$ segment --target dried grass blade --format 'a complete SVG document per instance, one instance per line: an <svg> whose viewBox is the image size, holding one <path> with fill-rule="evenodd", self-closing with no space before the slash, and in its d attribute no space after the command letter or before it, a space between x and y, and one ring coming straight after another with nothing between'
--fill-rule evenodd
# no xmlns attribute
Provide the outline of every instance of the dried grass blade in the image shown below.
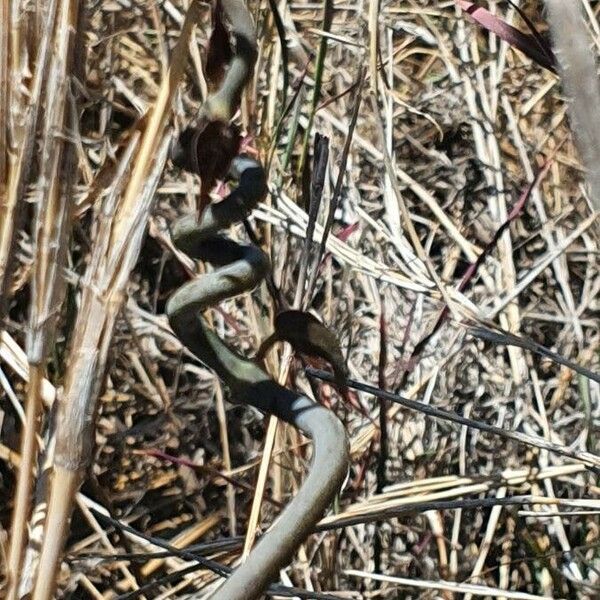
<svg viewBox="0 0 600 600"><path fill-rule="evenodd" d="M314 147L313 166L310 188L309 213L308 217L307 233L300 260L299 273L299 278L293 305L297 308L306 308L310 300L311 288L305 289L305 285L308 274L308 266L312 248L315 227L321 203L329 155L329 139L317 133L315 137ZM313 263L313 272L317 270L320 258L318 255Z"/></svg>
<svg viewBox="0 0 600 600"><path fill-rule="evenodd" d="M383 507L372 506L366 503L362 510L348 511L326 517L317 525L316 530L322 532L350 526L406 516L420 514L430 511L454 510L459 509L468 510L506 506L517 506L537 504L548 506L559 506L564 503L559 499L542 496L521 496L478 498L468 498L457 500L435 499L436 493L427 495L417 495L402 499L398 499ZM447 496L467 494L468 490L447 491ZM591 500L583 499L579 502L585 506ZM481 493L481 490L473 489L470 493ZM579 501L573 500L575 504Z"/></svg>

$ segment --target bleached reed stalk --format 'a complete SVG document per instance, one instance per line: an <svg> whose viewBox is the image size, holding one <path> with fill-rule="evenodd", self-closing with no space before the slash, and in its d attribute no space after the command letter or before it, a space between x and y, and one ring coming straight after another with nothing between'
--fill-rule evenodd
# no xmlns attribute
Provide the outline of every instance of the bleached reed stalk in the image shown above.
<svg viewBox="0 0 600 600"><path fill-rule="evenodd" d="M200 6L195 0L188 11L179 40L173 54L171 66L162 84L138 146L134 132L130 148L135 148L128 178L114 186L112 192L104 200L97 224L90 262L82 282L80 305L75 324L63 394L60 399L55 433L56 445L51 487L38 570L32 596L33 600L50 600L54 595L56 576L72 510L74 496L82 482L92 454L97 399L103 385L109 348L117 316L122 306L130 273L137 259L159 179L168 154L170 135L165 136L164 131L177 85L182 78L191 33L200 15Z"/></svg>
<svg viewBox="0 0 600 600"><path fill-rule="evenodd" d="M7 164L8 154L6 150L8 147L8 129L9 123L8 119L9 111L9 73L10 75L8 56L9 58L10 20L9 2L3 1L0 4L0 198L4 198L6 190L7 176Z"/></svg>
<svg viewBox="0 0 600 600"><path fill-rule="evenodd" d="M40 19L44 26L39 35L33 78L27 94L23 93L23 81L28 78L27 67L21 57L25 54L21 44L20 20L24 11L18 1L1 0L0 13L0 53L4 54L0 61L0 85L4 90L4 94L0 99L0 127L3 131L5 146L0 145L0 153L4 155L5 180L0 179L0 327L8 302L11 274L14 267L14 245L24 205L24 191L29 179L29 169L35 141L35 133L42 104L41 99L43 79L47 72L50 43L56 9L56 0L51 0L38 6L42 13Z"/></svg>
<svg viewBox="0 0 600 600"><path fill-rule="evenodd" d="M8 564L9 582L7 600L16 600L27 527L33 483L33 469L41 408L41 389L49 347L54 338L56 321L64 295L65 283L62 269L65 265L68 235L70 228L75 155L73 145L64 143L69 137L67 120L75 120L75 108L70 101L68 88L72 65L79 10L79 1L60 3L52 37L52 52L42 97L46 107L41 134L41 151L39 155L39 173L35 191L36 208L33 232L34 256L27 348L29 375L26 403L26 418L21 441L21 462L18 474L12 522Z"/></svg>
<svg viewBox="0 0 600 600"><path fill-rule="evenodd" d="M596 212L600 211L600 122L599 118L600 102L600 88L594 50L584 20L580 2L572 0L546 0L548 14L552 35L554 52L557 58L563 89L570 101L569 114L576 144L587 172L586 177L590 189L592 207Z"/></svg>

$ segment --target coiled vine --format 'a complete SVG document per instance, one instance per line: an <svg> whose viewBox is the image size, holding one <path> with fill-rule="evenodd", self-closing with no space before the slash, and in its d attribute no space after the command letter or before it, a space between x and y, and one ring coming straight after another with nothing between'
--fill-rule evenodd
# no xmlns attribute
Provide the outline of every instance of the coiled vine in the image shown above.
<svg viewBox="0 0 600 600"><path fill-rule="evenodd" d="M206 101L195 125L182 133L173 153L174 163L201 176L202 184L199 215L185 215L171 226L173 243L190 257L211 263L215 269L181 286L170 298L166 310L172 329L186 347L217 373L229 389L232 401L253 406L265 414L274 415L298 429L313 440L313 466L301 488L270 531L264 535L247 559L211 597L226 600L252 600L258 598L269 584L277 578L279 570L286 566L338 492L346 474L348 462L347 440L343 426L333 413L306 397L277 384L255 361L243 357L227 346L205 322L201 312L223 300L253 289L263 280L270 270L268 256L254 244L241 244L221 234L221 230L244 219L267 192L265 171L257 160L238 154L240 143L239 131L230 121L238 107L243 89L251 76L256 59L256 36L251 18L242 0L222 0L216 6L215 27L208 59L215 61L210 51L221 42L224 31L231 36L233 47L228 64L220 66L218 60L207 67L214 80L219 79L220 86ZM216 180L226 176L237 181L237 187L220 203L210 203L208 193ZM325 329L308 319L307 331L321 331L326 339ZM288 332L288 337L303 339L301 331ZM297 314L290 313L293 318L287 322L302 324ZM337 352L329 350L325 354L337 360ZM220 32L220 40L215 37Z"/></svg>

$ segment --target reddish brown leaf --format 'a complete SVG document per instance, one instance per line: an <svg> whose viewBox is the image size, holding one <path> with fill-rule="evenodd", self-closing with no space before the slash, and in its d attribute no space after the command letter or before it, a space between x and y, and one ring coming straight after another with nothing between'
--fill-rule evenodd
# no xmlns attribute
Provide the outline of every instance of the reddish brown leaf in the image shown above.
<svg viewBox="0 0 600 600"><path fill-rule="evenodd" d="M220 2L217 2L214 13L214 17L213 30L209 42L205 68L206 78L210 88L215 89L220 85L224 77L226 65L230 62L233 55L229 33L224 23L223 14Z"/></svg>
<svg viewBox="0 0 600 600"><path fill-rule="evenodd" d="M287 341L295 350L308 355L321 357L328 361L332 367L338 384L343 385L347 376L347 368L342 354L337 336L315 317L309 313L297 310L287 310L279 313L275 319L275 332L263 342L257 354L257 358L262 359L270 347L278 341Z"/></svg>
<svg viewBox="0 0 600 600"><path fill-rule="evenodd" d="M177 166L200 176L202 181L201 189L200 208L201 213L209 198L208 194L219 179L223 179L227 173L232 160L239 152L241 138L237 126L219 121L205 121L197 127L184 130L181 134L172 152L172 160Z"/></svg>
<svg viewBox="0 0 600 600"><path fill-rule="evenodd" d="M477 6L474 2L467 0L454 0L457 5L469 16L469 18L486 30L492 32L512 46L522 52L532 60L541 66L553 72L556 72L554 57L551 50L548 45L542 43L539 35L535 35L527 34L509 24L483 7Z"/></svg>

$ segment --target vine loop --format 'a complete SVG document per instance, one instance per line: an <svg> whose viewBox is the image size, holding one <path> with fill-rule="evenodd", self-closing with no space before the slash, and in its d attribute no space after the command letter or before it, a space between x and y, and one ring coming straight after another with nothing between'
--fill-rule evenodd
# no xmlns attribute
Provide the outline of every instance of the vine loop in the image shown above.
<svg viewBox="0 0 600 600"><path fill-rule="evenodd" d="M173 243L192 258L210 262L214 270L182 286L169 299L166 310L172 329L186 347L218 374L230 390L232 401L253 406L265 414L274 415L297 428L313 440L313 465L303 485L273 527L261 540L245 561L210 598L214 600L255 600L278 575L280 569L287 565L298 547L310 533L342 485L348 466L348 451L345 430L334 414L305 396L296 393L276 383L253 361L243 357L226 345L206 323L201 313L219 302L255 288L269 274L270 266L267 255L254 244L240 244L222 235L221 230L244 219L267 192L266 177L262 164L250 157L237 154L240 147L239 130L228 122L237 108L243 87L250 77L256 57L256 40L249 13L241 0L221 0L222 15L233 31L235 47L220 88L209 98L200 115L200 126L183 131L172 155L177 165L202 176L202 189L198 216L187 215L177 220L171 227ZM227 174L238 182L237 187L220 203L209 203L208 193L216 181Z"/></svg>

